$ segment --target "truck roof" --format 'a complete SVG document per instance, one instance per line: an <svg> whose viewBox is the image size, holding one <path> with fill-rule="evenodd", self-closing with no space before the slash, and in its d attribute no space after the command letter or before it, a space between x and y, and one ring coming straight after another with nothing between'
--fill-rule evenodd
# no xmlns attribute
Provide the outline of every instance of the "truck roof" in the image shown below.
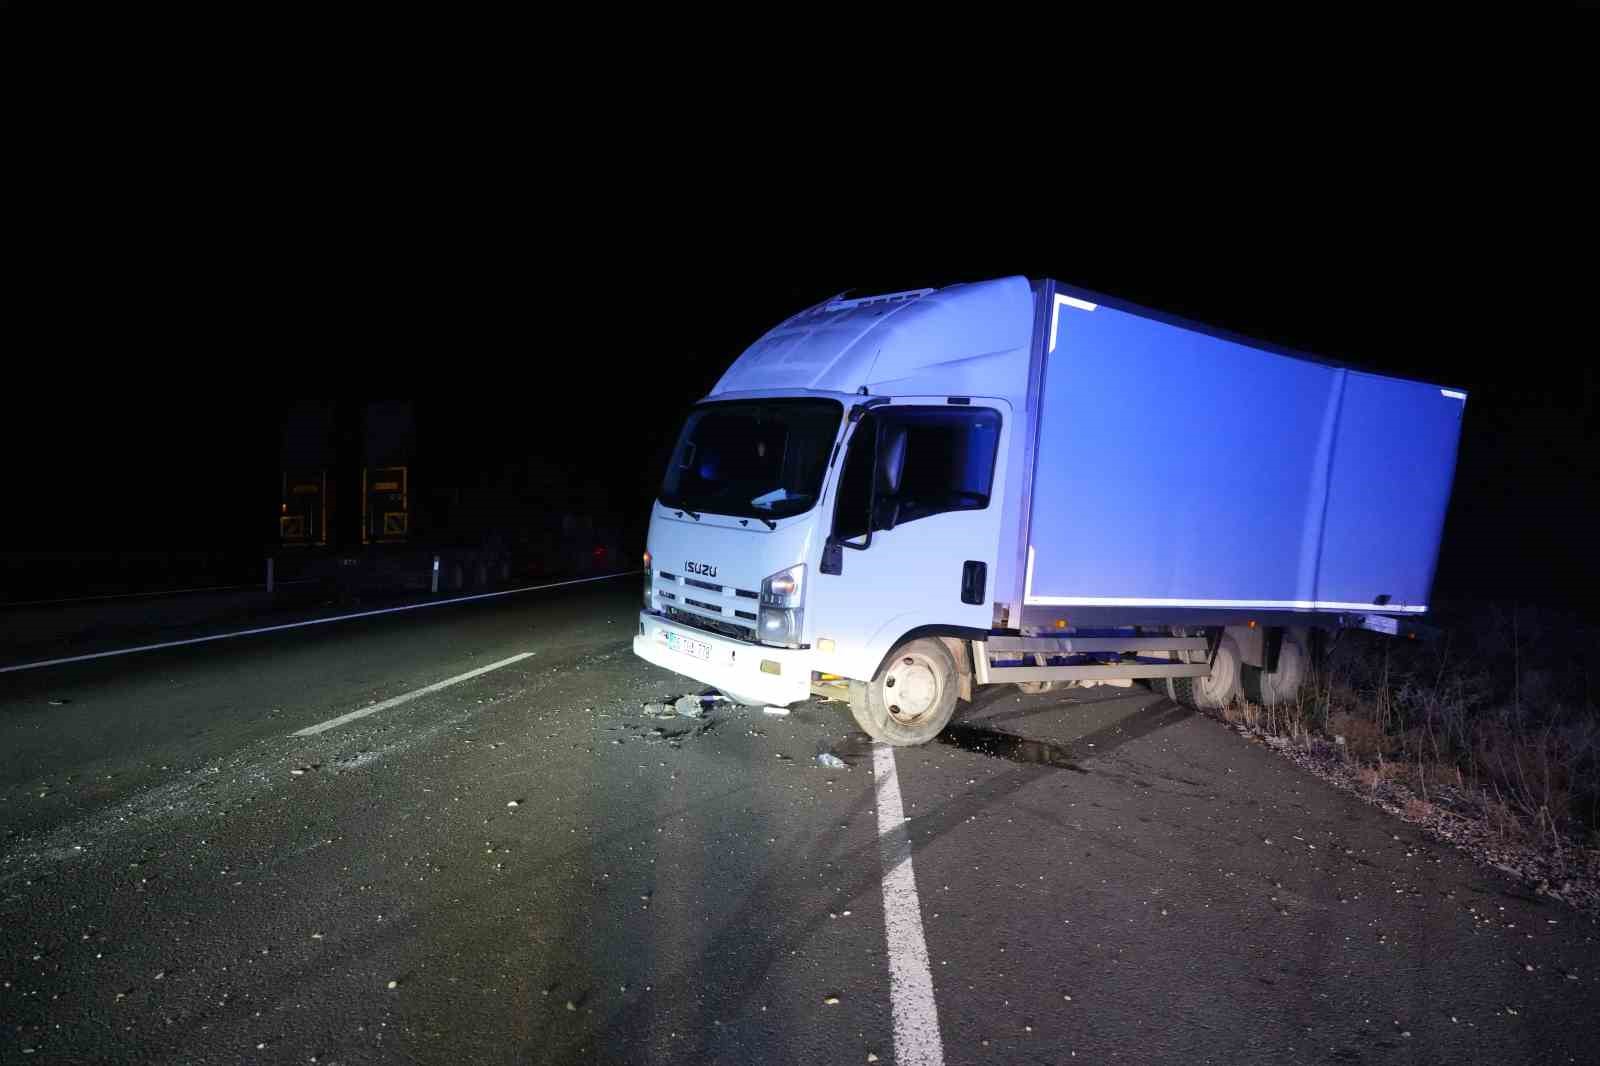
<svg viewBox="0 0 1600 1066"><path fill-rule="evenodd" d="M964 392L985 395L1021 395L1025 389L1034 315L1032 284L1024 277L1009 278L858 299L833 299L808 308L770 330L739 357L710 392L712 396L737 392L799 389L846 393L942 394Z"/></svg>
<svg viewBox="0 0 1600 1066"><path fill-rule="evenodd" d="M1337 359L1300 349L1267 341L1178 315L1150 308L1110 295L1049 279L1039 284L1052 286L1057 297L1064 295L1263 351L1320 364L1424 384L1447 387L1446 383L1346 359ZM1056 312L1052 307L1052 321Z"/></svg>
<svg viewBox="0 0 1600 1066"><path fill-rule="evenodd" d="M1063 304L1075 300L1114 309L1272 353L1322 364L1436 385L1440 383L1281 346L1054 280L1013 277L850 299L836 297L807 308L774 327L741 354L709 394L790 390L906 395L971 394L1021 398L1026 393L1028 355L1035 322L1034 293L1049 294L1053 302L1043 328L1052 329Z"/></svg>

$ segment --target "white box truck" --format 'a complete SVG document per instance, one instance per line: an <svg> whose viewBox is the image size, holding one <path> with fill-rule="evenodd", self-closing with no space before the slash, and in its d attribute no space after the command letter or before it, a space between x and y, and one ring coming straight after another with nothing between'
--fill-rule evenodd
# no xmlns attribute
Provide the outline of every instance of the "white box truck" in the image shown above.
<svg viewBox="0 0 1600 1066"><path fill-rule="evenodd" d="M1014 682L1034 691L1061 684L1144 679L1191 706L1221 706L1238 695L1269 703L1291 697L1304 675L1315 633L1354 625L1399 635L1427 607L1466 398L1463 390L1354 369L1193 324L1055 282L1013 278L821 303L777 325L741 355L686 419L651 514L636 654L745 703L788 705L818 693L847 699L857 722L872 737L903 746L932 740L976 686Z"/></svg>

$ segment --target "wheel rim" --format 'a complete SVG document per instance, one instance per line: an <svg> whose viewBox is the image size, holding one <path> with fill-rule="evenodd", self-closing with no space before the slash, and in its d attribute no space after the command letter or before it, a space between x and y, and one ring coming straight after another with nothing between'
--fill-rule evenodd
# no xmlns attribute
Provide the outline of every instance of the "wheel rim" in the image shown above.
<svg viewBox="0 0 1600 1066"><path fill-rule="evenodd" d="M920 654L901 655L889 668L882 683L883 703L892 719L903 724L913 724L930 714L939 706L941 694L939 673L934 663Z"/></svg>

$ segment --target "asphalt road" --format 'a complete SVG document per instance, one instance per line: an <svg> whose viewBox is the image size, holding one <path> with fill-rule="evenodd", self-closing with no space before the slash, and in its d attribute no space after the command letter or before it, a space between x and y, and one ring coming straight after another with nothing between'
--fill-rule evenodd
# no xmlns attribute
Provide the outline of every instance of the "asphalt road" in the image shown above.
<svg viewBox="0 0 1600 1066"><path fill-rule="evenodd" d="M898 1061L995 1062L1595 1063L1600 956L1594 924L1318 781L1218 724L1138 689L1085 688L1041 697L989 690L950 742L893 753L917 898L894 893L888 924L873 751L839 704L807 703L785 719L722 705L700 721L643 717L643 703L699 689L631 656L637 578L0 675L0 1061L848 1063L897 1062L895 1013L907 991L890 977L909 934L925 945L936 1022ZM392 699L524 653L526 657L402 703ZM293 733L374 706L377 712L306 737ZM841 754L846 770L819 767L819 750Z"/></svg>

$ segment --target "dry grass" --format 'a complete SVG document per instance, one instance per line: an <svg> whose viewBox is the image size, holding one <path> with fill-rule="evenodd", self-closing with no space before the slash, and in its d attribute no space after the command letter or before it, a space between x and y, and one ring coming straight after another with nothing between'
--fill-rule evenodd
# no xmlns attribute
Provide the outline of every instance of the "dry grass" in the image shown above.
<svg viewBox="0 0 1600 1066"><path fill-rule="evenodd" d="M1312 735L1342 737L1346 756L1362 764L1361 783L1372 790L1403 768L1407 783L1430 805L1429 792L1446 785L1481 796L1489 821L1505 834L1569 834L1600 842L1600 718L1589 678L1600 665L1600 628L1569 615L1543 609L1471 605L1436 608L1432 621L1445 632L1437 642L1400 641L1361 631L1346 631L1336 638L1293 705L1272 708L1239 705L1226 712L1229 720L1255 731L1296 738Z"/></svg>
<svg viewBox="0 0 1600 1066"><path fill-rule="evenodd" d="M1347 755L1361 759L1375 759L1388 750L1387 739L1377 724L1369 718L1343 710L1329 716L1327 730L1330 734L1344 738Z"/></svg>
<svg viewBox="0 0 1600 1066"><path fill-rule="evenodd" d="M1414 796L1408 798L1404 806L1405 817L1412 821L1418 822L1423 821L1432 816L1436 810L1433 804L1426 800Z"/></svg>

